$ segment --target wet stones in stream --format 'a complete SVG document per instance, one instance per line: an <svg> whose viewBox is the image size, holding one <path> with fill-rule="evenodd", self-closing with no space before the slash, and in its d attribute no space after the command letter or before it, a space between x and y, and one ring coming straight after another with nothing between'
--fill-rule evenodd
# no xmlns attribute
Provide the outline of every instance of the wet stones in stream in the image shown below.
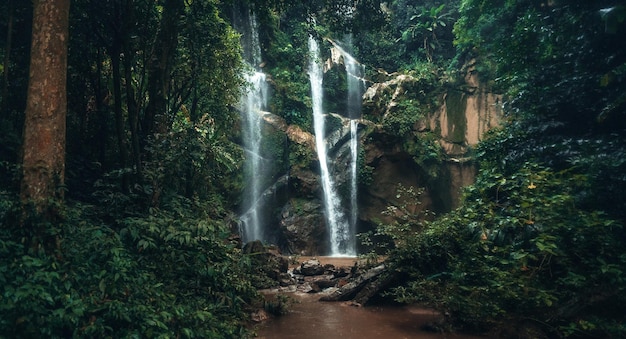
<svg viewBox="0 0 626 339"><path fill-rule="evenodd" d="M352 301L352 304L358 306L366 304L373 296L386 286L392 280L392 275L387 274L386 266L382 264L366 269L360 268L356 263L351 267L337 267L331 264L322 265L320 261L316 258L312 258L302 262L300 265L295 267L287 273L291 279L284 279L279 281L279 287L274 291L282 292L320 293L320 301Z"/></svg>
<svg viewBox="0 0 626 339"><path fill-rule="evenodd" d="M394 276L384 264L365 268L358 265L356 259L339 259L341 263L349 266L336 266L332 264L324 264L317 258L308 258L290 269L290 265L294 264L294 259L283 256L276 247L266 247L258 240L245 245L242 252L250 256L255 270L258 274L256 287L260 289L269 289L274 292L286 292L319 293L321 301L351 301L355 305L364 305L374 296L386 287L393 280Z"/></svg>
<svg viewBox="0 0 626 339"><path fill-rule="evenodd" d="M300 266L294 268L291 272L297 283L296 291L307 293L319 293L326 290L341 287L350 276L351 271L356 271L356 266L354 269L350 270L344 267L336 267L331 264L322 265L318 259L312 258L301 263Z"/></svg>

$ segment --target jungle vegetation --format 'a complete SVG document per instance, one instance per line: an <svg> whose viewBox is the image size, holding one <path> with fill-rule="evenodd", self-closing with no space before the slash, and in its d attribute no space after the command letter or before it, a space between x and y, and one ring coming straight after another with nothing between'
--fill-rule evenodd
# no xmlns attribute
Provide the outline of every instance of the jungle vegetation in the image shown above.
<svg viewBox="0 0 626 339"><path fill-rule="evenodd" d="M0 89L0 334L7 337L167 337L242 338L251 335L244 325L257 296L252 263L232 238L242 188L237 105L243 82L240 40L231 23L236 6L230 0L47 0L0 2L0 47L2 82ZM310 102L306 72L307 34L332 37L353 33L357 58L372 69L419 75L433 89L455 82L465 64L474 59L481 80L504 97L505 122L474 150L480 170L475 184L465 190L461 207L430 222L407 217L388 229L415 229L389 255L389 264L403 279L387 294L399 302L419 302L445 312L450 328L529 337L623 337L626 333L626 233L626 44L626 7L619 1L550 0L326 1L241 0L257 14L262 31L261 42L274 93L270 109L294 124L310 128ZM400 125L412 123L417 108L407 101ZM64 38L46 46L46 28ZM57 62L45 56L57 47Z"/></svg>

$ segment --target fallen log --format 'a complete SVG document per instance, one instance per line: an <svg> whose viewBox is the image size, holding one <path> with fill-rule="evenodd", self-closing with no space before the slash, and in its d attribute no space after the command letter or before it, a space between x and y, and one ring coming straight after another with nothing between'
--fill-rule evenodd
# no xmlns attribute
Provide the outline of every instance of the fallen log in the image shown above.
<svg viewBox="0 0 626 339"><path fill-rule="evenodd" d="M344 301L351 300L367 285L377 279L380 275L386 271L386 267L384 263L382 264L370 269L353 280L336 290L326 295L323 296L318 300L323 301ZM365 292L361 297L367 299L375 294L378 290ZM365 296L369 294L369 297Z"/></svg>
<svg viewBox="0 0 626 339"><path fill-rule="evenodd" d="M375 278L365 284L352 300L355 304L362 305L366 305L369 300L374 296L384 289L396 279L396 275L386 270Z"/></svg>

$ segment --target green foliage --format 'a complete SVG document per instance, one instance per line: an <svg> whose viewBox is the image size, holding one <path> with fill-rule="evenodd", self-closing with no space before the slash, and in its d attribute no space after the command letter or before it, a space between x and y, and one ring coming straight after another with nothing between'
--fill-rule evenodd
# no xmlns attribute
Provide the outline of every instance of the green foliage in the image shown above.
<svg viewBox="0 0 626 339"><path fill-rule="evenodd" d="M373 180L374 167L367 165L366 162L365 150L362 146L358 150L358 155L357 159L358 163L357 166L358 172L357 176L358 178L357 182L358 182L360 186L366 187L372 184Z"/></svg>
<svg viewBox="0 0 626 339"><path fill-rule="evenodd" d="M416 130L416 125L427 117L427 114L434 110L438 104L436 99L441 89L436 85L440 79L435 75L436 71L436 67L423 63L419 63L412 71L408 72L408 79L400 84L403 95L393 98L391 94L397 89L391 86L387 89L385 94L387 98L385 104L394 106L384 117L382 128L391 135L396 135L402 138L410 137ZM393 99L395 103L390 102Z"/></svg>
<svg viewBox="0 0 626 339"><path fill-rule="evenodd" d="M403 100L399 102L398 107L393 113L384 118L384 122L383 129L391 135L397 135L403 137L410 135L414 131L416 123L420 120L424 118L424 115L421 107L419 101L410 99L408 100Z"/></svg>
<svg viewBox="0 0 626 339"><path fill-rule="evenodd" d="M264 56L267 60L267 70L272 76L271 83L273 90L269 110L282 117L289 123L296 124L307 131L312 122L309 114L302 114L311 110L309 80L305 70L308 64L307 25L302 22L297 23L289 21L279 30L273 26L265 28L272 33L272 42L264 52Z"/></svg>
<svg viewBox="0 0 626 339"><path fill-rule="evenodd" d="M296 301L290 297L284 294L277 294L274 300L264 300L264 309L271 314L278 316L280 316L288 314L291 303L292 304Z"/></svg>
<svg viewBox="0 0 626 339"><path fill-rule="evenodd" d="M438 38L438 33L440 29L445 29L450 20L449 17L451 13L443 13L446 4L441 4L441 5L429 8L421 8L419 13L410 17L411 24L407 29L402 32L401 38L397 39L407 43L417 40L421 44L426 57L429 62L433 62L433 54L436 49L441 47L441 44Z"/></svg>
<svg viewBox="0 0 626 339"><path fill-rule="evenodd" d="M395 197L400 204L387 206L386 210L381 213L393 221L391 222L378 225L377 231L382 235L389 236L397 245L401 246L405 245L404 242L411 234L423 230L426 222L425 218L432 213L425 211L420 207L421 204L420 197L424 192L424 188L407 187L397 184L397 192Z"/></svg>
<svg viewBox="0 0 626 339"><path fill-rule="evenodd" d="M368 262L377 263L379 254L387 255L396 248L402 248L407 246L407 239L417 232L421 232L428 224L428 220L432 217L433 213L421 207L422 202L420 197L424 192L424 188L406 187L402 184L398 184L395 198L396 204L389 204L382 213L383 220L378 221L375 230L357 235L363 247L370 249L363 256Z"/></svg>
<svg viewBox="0 0 626 339"><path fill-rule="evenodd" d="M310 148L305 145L291 142L289 144L289 164L292 169L302 169L307 168L316 157L316 156Z"/></svg>
<svg viewBox="0 0 626 339"><path fill-rule="evenodd" d="M437 178L442 161L445 157L443 150L439 143L437 133L424 126L428 124L428 114L434 110L440 105L438 98L442 89L434 85L441 80L435 76L435 67L431 64L420 63L421 68L417 68L410 73L412 79L401 85L405 94L395 99L396 103L393 107L384 117L382 128L387 134L395 136L399 139L405 151L411 155L416 164L423 168L430 177Z"/></svg>
<svg viewBox="0 0 626 339"><path fill-rule="evenodd" d="M617 1L609 1L602 4L586 1L557 1L545 3L527 0L507 1L500 6L493 6L490 2L479 0L464 0L460 6L461 17L455 26L456 43L462 51L479 55L491 59L496 70L496 83L509 96L508 105L510 114L545 116L566 123L570 132L579 132L600 128L613 131L624 128L624 76L618 71L626 62L620 39L626 30L626 25L618 19L624 7Z"/></svg>
<svg viewBox="0 0 626 339"><path fill-rule="evenodd" d="M429 132L425 132L421 133L416 133L412 138L405 140L404 147L407 153L411 155L415 163L421 167L428 175L432 179L437 178L443 162L446 156L439 142L439 138L435 133Z"/></svg>
<svg viewBox="0 0 626 339"><path fill-rule="evenodd" d="M156 135L146 149L150 156L150 161L146 161L144 170L146 184L141 188L154 206L158 206L161 201L180 194L184 195L189 198L196 196L202 198L220 195L232 201L236 199L234 188L239 184L234 180L224 180L229 176L236 172L239 168L242 157L242 151L222 134L216 125L215 121L207 115L202 116L196 122L190 120L184 113L180 112L173 124L171 133ZM213 209L219 213L224 207L217 204ZM226 192L232 192L229 197Z"/></svg>
<svg viewBox="0 0 626 339"><path fill-rule="evenodd" d="M293 125L297 125L304 128L306 130L310 130L312 123L312 114L306 110L306 112L300 111L292 110L284 113L283 116L288 124Z"/></svg>
<svg viewBox="0 0 626 339"><path fill-rule="evenodd" d="M452 30L452 23L457 15L457 1L423 1L418 3L414 1L396 0L379 4L380 16L383 20L371 22L370 18L364 16L356 18L364 21L359 23L367 29L355 30L357 50L364 51L356 56L367 65L388 70L411 69L413 65L423 62L445 66L454 53Z"/></svg>
<svg viewBox="0 0 626 339"><path fill-rule="evenodd" d="M239 91L243 82L241 69L243 68L240 52L241 47L239 37L236 32L225 19L219 8L219 3L214 1L192 1L187 5L185 26L181 34L181 44L177 51L177 71L173 75L171 81L175 84L182 84L176 89L189 98L181 103L188 110L191 121L195 123L207 116L212 119L219 132L228 131L236 121L236 113L231 109L240 99Z"/></svg>
<svg viewBox="0 0 626 339"><path fill-rule="evenodd" d="M567 171L556 172L532 163L525 163L516 172L506 175L495 168L483 168L475 184L467 190L464 205L456 211L437 220L423 232L407 238L407 245L396 250L391 257L391 262L407 275L409 282L393 290L397 300L405 302L423 302L449 313L457 326L482 331L495 327L506 327L506 322L518 323L529 319L546 333L606 335L614 322L623 322L625 294L624 287L626 256L620 241L625 235L623 225L599 211L585 211L577 206L576 194L588 184L587 177Z"/></svg>
<svg viewBox="0 0 626 339"><path fill-rule="evenodd" d="M53 256L27 246L22 239L29 237L28 231L15 226L0 229L0 254L3 259L0 265L0 332L9 337L41 337L56 338L79 337L171 337L240 338L248 336L241 323L245 317L244 307L254 298L256 293L249 283L248 270L244 261L239 260L240 252L226 241L227 232L222 223L214 221L204 213L208 206L181 198L173 201L166 209L154 210L151 215L123 219L119 231L102 223L98 207L78 204L71 206L57 236L59 249ZM20 212L11 206L16 197L2 194L0 198L2 223L6 226L12 215Z"/></svg>

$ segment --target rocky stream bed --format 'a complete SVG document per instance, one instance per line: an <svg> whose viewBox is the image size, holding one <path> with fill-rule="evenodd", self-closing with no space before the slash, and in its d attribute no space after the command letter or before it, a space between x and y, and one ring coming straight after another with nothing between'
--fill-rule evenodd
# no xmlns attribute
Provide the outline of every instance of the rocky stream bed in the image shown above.
<svg viewBox="0 0 626 339"><path fill-rule="evenodd" d="M266 299L265 307L253 313L253 319L257 324L255 328L258 338L288 339L292 338L305 339L340 338L344 339L415 338L421 339L438 338L477 338L472 336L443 333L437 328L443 319L442 315L432 310L417 306L403 306L376 301L371 302L377 290L387 282L389 275L383 274L385 270L384 262L376 264L360 262L358 258L334 257L284 257L270 251L264 257L276 264L272 275L276 278L277 287L261 290ZM271 313L283 313L277 315Z"/></svg>

